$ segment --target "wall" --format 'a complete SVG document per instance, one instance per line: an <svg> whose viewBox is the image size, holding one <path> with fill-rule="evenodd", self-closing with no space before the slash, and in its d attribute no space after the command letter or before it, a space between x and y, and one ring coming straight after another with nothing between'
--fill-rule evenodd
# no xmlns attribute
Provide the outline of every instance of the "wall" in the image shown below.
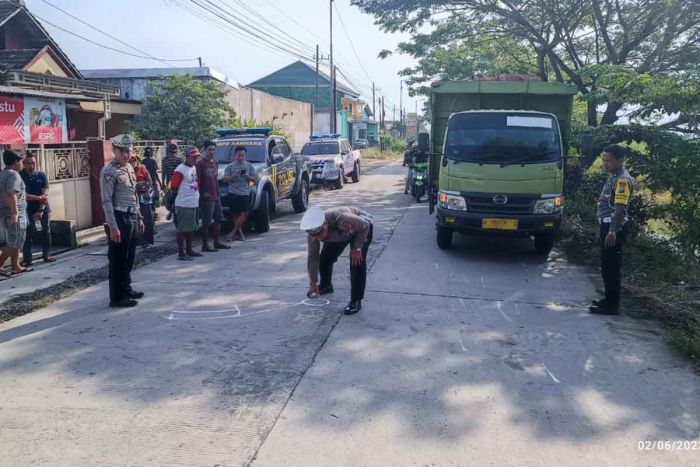
<svg viewBox="0 0 700 467"><path fill-rule="evenodd" d="M65 77L69 77L63 69L51 56L48 52L44 52L39 58L26 69L26 71L36 73L44 74L48 73L54 76Z"/></svg>
<svg viewBox="0 0 700 467"><path fill-rule="evenodd" d="M314 126L313 133L325 134L330 133L330 111L324 112L317 112L314 117Z"/></svg>

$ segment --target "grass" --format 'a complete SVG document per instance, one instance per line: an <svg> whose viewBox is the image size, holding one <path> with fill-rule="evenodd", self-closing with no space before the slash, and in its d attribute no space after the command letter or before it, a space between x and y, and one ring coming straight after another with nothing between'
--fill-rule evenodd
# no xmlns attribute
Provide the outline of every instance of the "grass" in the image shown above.
<svg viewBox="0 0 700 467"><path fill-rule="evenodd" d="M403 156L403 152L391 151L379 151L378 148L370 148L361 150L361 157L366 160L373 161L389 161L402 160Z"/></svg>
<svg viewBox="0 0 700 467"><path fill-rule="evenodd" d="M627 243L624 251L623 270L623 308L633 310L629 314L635 317L656 319L663 325L667 342L677 351L692 361L696 370L700 372L700 264L686 260L677 255L667 243L643 233ZM559 246L572 262L599 267L599 249L595 241L595 226L578 221L577 217L569 215L559 240Z"/></svg>

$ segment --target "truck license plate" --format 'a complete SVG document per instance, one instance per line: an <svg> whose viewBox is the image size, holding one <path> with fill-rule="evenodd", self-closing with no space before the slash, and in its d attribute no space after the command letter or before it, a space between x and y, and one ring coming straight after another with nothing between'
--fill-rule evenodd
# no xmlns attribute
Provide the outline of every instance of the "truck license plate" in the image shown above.
<svg viewBox="0 0 700 467"><path fill-rule="evenodd" d="M517 230L518 226L518 219L482 219L482 229L507 230Z"/></svg>

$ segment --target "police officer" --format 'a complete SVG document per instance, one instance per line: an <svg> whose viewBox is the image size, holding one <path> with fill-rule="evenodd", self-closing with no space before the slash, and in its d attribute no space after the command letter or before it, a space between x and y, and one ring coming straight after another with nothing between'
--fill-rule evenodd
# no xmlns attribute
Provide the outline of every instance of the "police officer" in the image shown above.
<svg viewBox="0 0 700 467"><path fill-rule="evenodd" d="M101 196L106 222L106 230L108 234L109 285L110 307L133 307L139 303L134 299L141 299L144 294L134 290L131 286L131 272L134 262L137 234L143 233L144 227L140 214L136 189L136 180L132 165L127 163L135 141L130 135L120 135L111 139L114 156L113 160L102 169L100 176Z"/></svg>
<svg viewBox="0 0 700 467"><path fill-rule="evenodd" d="M350 315L360 312L366 284L366 260L368 249L372 241L373 232L372 215L362 210L354 207L341 207L330 209L325 211L319 207L311 206L302 218L300 228L307 233L308 251L308 259L307 266L310 282L310 286L307 296L312 297L334 293L332 282L333 265L349 243L351 247L350 256L351 299L343 314ZM320 271L320 285L318 278Z"/></svg>
<svg viewBox="0 0 700 467"><path fill-rule="evenodd" d="M590 310L593 314L612 315L619 314L621 279L622 248L629 230L627 209L634 187L634 182L628 171L624 167L624 149L618 145L610 145L604 149L602 155L604 168L609 174L603 188L598 202L597 215L599 222L599 238L601 250L601 267L605 290L605 298L601 300L594 300Z"/></svg>

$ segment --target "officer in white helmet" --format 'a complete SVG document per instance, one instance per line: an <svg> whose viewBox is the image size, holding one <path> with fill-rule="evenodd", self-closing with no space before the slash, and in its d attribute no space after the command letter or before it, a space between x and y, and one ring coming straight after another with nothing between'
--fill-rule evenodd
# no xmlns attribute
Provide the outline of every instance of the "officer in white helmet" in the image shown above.
<svg viewBox="0 0 700 467"><path fill-rule="evenodd" d="M361 209L354 207L342 207L325 210L316 206L310 206L301 220L300 228L307 233L308 249L308 270L310 285L307 296L316 297L334 292L332 281L333 265L348 245L350 245L350 262L351 296L350 302L343 312L348 316L360 311L366 285L366 263L367 253L372 240L373 230L372 215Z"/></svg>

